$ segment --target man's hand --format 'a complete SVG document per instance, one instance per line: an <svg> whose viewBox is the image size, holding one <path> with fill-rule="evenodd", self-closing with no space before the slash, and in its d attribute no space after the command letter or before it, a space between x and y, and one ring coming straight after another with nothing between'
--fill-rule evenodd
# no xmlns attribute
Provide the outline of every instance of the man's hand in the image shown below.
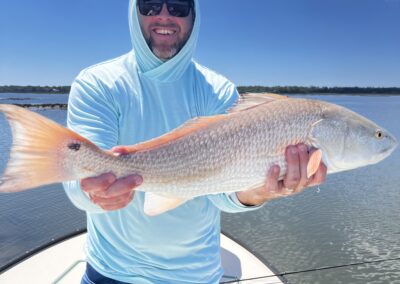
<svg viewBox="0 0 400 284"><path fill-rule="evenodd" d="M306 145L302 144L287 146L285 155L287 163L287 171L286 175L282 181L278 181L280 170L279 166L275 165L268 171L265 185L261 187L254 189L238 192L236 193L239 200L242 204L250 206L260 205L265 202L273 199L299 193L308 187L318 185L324 182L326 177L327 169L325 165L321 163L316 173L308 179L307 176L307 166L311 152L308 153Z"/></svg>
<svg viewBox="0 0 400 284"><path fill-rule="evenodd" d="M142 178L138 175L133 175L127 176L123 178L117 179L112 173L106 173L99 176L95 177L86 178L81 180L81 186L82 190L86 192L89 196L92 202L98 205L103 209L108 211L117 210L122 208L128 205L132 200L134 196L134 188L138 186L142 183Z"/></svg>
<svg viewBox="0 0 400 284"><path fill-rule="evenodd" d="M81 187L89 196L92 202L96 204L105 210L109 211L121 209L128 205L132 200L134 196L134 188L140 185L144 181L140 175L131 175L118 179L111 173L106 173L99 176L87 178L81 180ZM125 151L113 148L111 152L119 154L126 154Z"/></svg>

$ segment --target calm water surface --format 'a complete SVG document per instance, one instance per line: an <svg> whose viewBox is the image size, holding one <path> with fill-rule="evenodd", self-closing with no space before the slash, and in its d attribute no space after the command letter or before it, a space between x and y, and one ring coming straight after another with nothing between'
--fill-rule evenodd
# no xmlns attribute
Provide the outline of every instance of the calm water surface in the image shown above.
<svg viewBox="0 0 400 284"><path fill-rule="evenodd" d="M50 103L57 104L66 104L68 101L68 94L39 94L19 93L0 93L0 103L3 104L46 104Z"/></svg>
<svg viewBox="0 0 400 284"><path fill-rule="evenodd" d="M327 181L318 188L311 188L298 196L272 201L256 212L236 214L223 214L222 229L282 273L302 271L310 269L400 257L400 175L397 171L400 167L400 151L396 150L389 158L379 164L351 171L328 176ZM31 250L56 238L85 227L85 215L70 204L60 185L52 185L32 191L0 196L0 267ZM285 277L288 283L400 283L400 261L396 260L309 272L289 274ZM327 100L350 108L370 118L393 133L396 137L400 139L400 97L392 96L325 96L308 96L306 97ZM4 169L11 141L9 129L3 117L0 117L0 173ZM66 112L61 110L42 110L38 112L65 125ZM54 97L60 95L47 95L47 99L39 103L65 103L68 98ZM37 95L22 94L28 99L22 103L32 103L29 98ZM23 100L8 99L7 103L17 103ZM0 103L5 103L4 94L0 94Z"/></svg>

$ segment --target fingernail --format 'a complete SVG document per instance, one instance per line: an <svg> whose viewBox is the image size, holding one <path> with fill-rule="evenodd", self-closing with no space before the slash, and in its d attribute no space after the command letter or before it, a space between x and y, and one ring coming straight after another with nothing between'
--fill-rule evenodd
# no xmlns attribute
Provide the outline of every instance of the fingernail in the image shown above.
<svg viewBox="0 0 400 284"><path fill-rule="evenodd" d="M134 175L133 178L136 185L140 185L143 181L143 178L139 175Z"/></svg>
<svg viewBox="0 0 400 284"><path fill-rule="evenodd" d="M297 148L295 147L291 147L291 150L290 150L292 154L297 154Z"/></svg>
<svg viewBox="0 0 400 284"><path fill-rule="evenodd" d="M300 150L300 151L304 152L308 152L306 151L308 150L306 145L302 144L299 146Z"/></svg>
<svg viewBox="0 0 400 284"><path fill-rule="evenodd" d="M106 178L107 183L111 184L112 183L114 182L116 178L115 177L112 173L106 173L102 176Z"/></svg>

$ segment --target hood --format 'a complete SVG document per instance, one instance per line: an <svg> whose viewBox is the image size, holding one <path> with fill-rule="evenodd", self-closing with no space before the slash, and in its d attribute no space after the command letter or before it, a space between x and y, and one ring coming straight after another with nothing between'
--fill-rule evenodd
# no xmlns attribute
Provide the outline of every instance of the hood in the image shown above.
<svg viewBox="0 0 400 284"><path fill-rule="evenodd" d="M130 0L129 15L130 34L133 47L133 51L135 56L139 72L150 79L166 82L178 80L186 70L191 62L198 38L200 22L200 13L198 0L194 0L196 17L195 18L194 24L191 35L183 48L172 58L166 61L165 62L156 57L148 46L145 40L141 30L137 13L137 0Z"/></svg>

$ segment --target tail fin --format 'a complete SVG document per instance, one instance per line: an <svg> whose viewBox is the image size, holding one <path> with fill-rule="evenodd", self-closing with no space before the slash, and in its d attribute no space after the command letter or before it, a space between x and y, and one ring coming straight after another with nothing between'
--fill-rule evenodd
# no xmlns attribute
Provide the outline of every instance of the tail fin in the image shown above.
<svg viewBox="0 0 400 284"><path fill-rule="evenodd" d="M48 184L74 179L71 175L72 171L65 168L64 160L67 148L76 150L82 142L92 144L90 141L46 118L38 114L13 105L0 104L0 112L4 113L11 127L13 138L9 161L2 177L0 177L0 192L16 192Z"/></svg>

